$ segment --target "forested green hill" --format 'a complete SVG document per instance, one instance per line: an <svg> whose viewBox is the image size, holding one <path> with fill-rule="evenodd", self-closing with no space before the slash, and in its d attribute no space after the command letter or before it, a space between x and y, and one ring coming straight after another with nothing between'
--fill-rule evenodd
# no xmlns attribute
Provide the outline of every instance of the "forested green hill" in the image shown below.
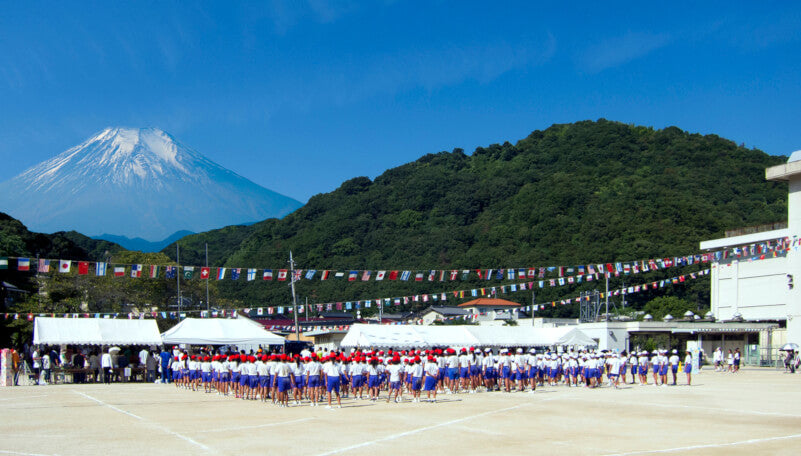
<svg viewBox="0 0 801 456"><path fill-rule="evenodd" d="M722 236L725 229L786 220L786 184L765 182L764 169L787 159L737 145L719 136L692 134L673 127L660 130L602 120L558 125L533 133L515 144L505 143L476 149L470 156L459 149L424 156L414 162L387 171L372 181L364 176L348 180L333 192L314 196L305 206L281 220L271 219L248 227L231 227L181 239L182 257L200 260L204 243L209 243L210 263L215 266L285 268L291 249L299 269L395 269L500 268L584 264L696 253L701 240ZM304 280L298 284L300 296L316 303L445 291L466 283L360 282ZM288 287L276 282L219 282L218 288L224 299L247 305L282 305L289 299ZM708 305L708 285L696 284L672 292L700 306ZM576 295L577 289L564 288L542 291L537 301ZM635 308L659 294L646 293L630 298ZM626 279L637 283L652 280L653 275ZM576 313L575 307L553 311L562 314ZM174 244L162 252L175 258ZM531 296L507 296L527 303Z"/></svg>

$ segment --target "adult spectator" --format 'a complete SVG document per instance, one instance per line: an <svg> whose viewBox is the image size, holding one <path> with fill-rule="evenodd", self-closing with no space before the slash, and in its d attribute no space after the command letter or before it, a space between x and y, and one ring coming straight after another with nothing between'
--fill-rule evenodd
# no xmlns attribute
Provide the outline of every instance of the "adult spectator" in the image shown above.
<svg viewBox="0 0 801 456"><path fill-rule="evenodd" d="M120 379L125 382L129 381L129 361L127 356L119 356L117 362L117 366L114 366L120 370L118 370Z"/></svg>
<svg viewBox="0 0 801 456"><path fill-rule="evenodd" d="M145 361L146 373L145 381L151 383L155 382L157 365L158 361L154 352L148 352L147 356Z"/></svg>
<svg viewBox="0 0 801 456"><path fill-rule="evenodd" d="M146 367L147 360L150 353L147 349L147 348L143 347L141 351L138 354L139 361L139 365L143 367Z"/></svg>
<svg viewBox="0 0 801 456"><path fill-rule="evenodd" d="M50 383L50 377L52 366L52 362L50 354L46 350L45 353L42 357L41 362L42 370L44 374L44 383Z"/></svg>
<svg viewBox="0 0 801 456"><path fill-rule="evenodd" d="M35 375L35 384L39 384L41 368L41 362L42 358L40 352L40 348L34 348L32 355L32 368Z"/></svg>
<svg viewBox="0 0 801 456"><path fill-rule="evenodd" d="M72 361L74 369L83 369L85 361L84 355L80 351L75 354ZM81 372L77 372L73 375L74 383L85 383L85 378L86 378L85 374L82 370Z"/></svg>
<svg viewBox="0 0 801 456"><path fill-rule="evenodd" d="M12 358L13 380L13 385L16 386L18 385L19 372L20 368L20 356L18 351L12 348Z"/></svg>
<svg viewBox="0 0 801 456"><path fill-rule="evenodd" d="M106 349L102 355L100 361L102 372L103 380L104 384L110 384L112 381L112 377L114 373L113 361L110 353Z"/></svg>
<svg viewBox="0 0 801 456"><path fill-rule="evenodd" d="M161 383L169 383L171 378L170 368L171 356L166 347L162 347L162 350L160 354L161 368Z"/></svg>
<svg viewBox="0 0 801 456"><path fill-rule="evenodd" d="M100 358L97 351L93 350L89 358L89 367L93 373L93 382L97 383L97 382L101 380L102 376L102 369L100 363Z"/></svg>

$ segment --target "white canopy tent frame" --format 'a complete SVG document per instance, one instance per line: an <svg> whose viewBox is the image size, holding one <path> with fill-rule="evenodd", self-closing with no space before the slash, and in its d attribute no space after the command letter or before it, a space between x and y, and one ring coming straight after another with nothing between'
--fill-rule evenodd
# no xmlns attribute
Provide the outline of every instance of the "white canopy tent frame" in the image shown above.
<svg viewBox="0 0 801 456"><path fill-rule="evenodd" d="M535 347L558 346L597 346L596 342L576 327L540 328L496 326L472 326L468 325L452 326L379 325L353 324L339 346L347 348L351 347L400 348L449 346L460 347L476 346L489 347Z"/></svg>
<svg viewBox="0 0 801 456"><path fill-rule="evenodd" d="M286 339L266 330L259 324L246 318L228 319L217 318L209 319L203 319L187 318L161 335L165 344L214 345L256 346L261 345L284 345Z"/></svg>
<svg viewBox="0 0 801 456"><path fill-rule="evenodd" d="M36 317L34 321L34 344L61 345L67 344L76 345L145 345L150 346L162 344L162 340L155 320L82 318Z"/></svg>

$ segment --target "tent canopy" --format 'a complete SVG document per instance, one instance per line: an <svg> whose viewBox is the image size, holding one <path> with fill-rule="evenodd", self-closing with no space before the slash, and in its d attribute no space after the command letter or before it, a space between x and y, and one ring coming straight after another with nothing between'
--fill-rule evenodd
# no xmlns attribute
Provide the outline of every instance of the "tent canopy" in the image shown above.
<svg viewBox="0 0 801 456"><path fill-rule="evenodd" d="M34 321L34 344L58 344L93 345L161 345L162 341L155 320L129 320L86 318L68 318L36 317Z"/></svg>
<svg viewBox="0 0 801 456"><path fill-rule="evenodd" d="M281 345L285 344L285 339L264 329L261 325L246 318L228 319L200 319L186 318L174 327L162 334L162 338L165 343L172 344L211 345Z"/></svg>
<svg viewBox="0 0 801 456"><path fill-rule="evenodd" d="M560 345L593 346L598 345L595 341L576 327L544 328L493 326L422 326L400 325L375 325L353 324L341 344L342 347L385 347L400 348L446 346L527 347Z"/></svg>

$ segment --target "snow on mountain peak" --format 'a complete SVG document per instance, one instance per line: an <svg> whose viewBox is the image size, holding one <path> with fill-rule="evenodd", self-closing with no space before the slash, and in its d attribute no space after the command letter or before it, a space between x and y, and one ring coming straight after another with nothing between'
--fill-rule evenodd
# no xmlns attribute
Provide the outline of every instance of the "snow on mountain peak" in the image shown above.
<svg viewBox="0 0 801 456"><path fill-rule="evenodd" d="M0 184L0 210L9 213L38 231L74 229L92 235L106 233L159 241L179 228L197 232L232 224L247 223L285 215L302 205L297 201L262 187L215 163L174 139L171 135L157 128L134 128L110 127L72 148L27 170L13 179Z"/></svg>

